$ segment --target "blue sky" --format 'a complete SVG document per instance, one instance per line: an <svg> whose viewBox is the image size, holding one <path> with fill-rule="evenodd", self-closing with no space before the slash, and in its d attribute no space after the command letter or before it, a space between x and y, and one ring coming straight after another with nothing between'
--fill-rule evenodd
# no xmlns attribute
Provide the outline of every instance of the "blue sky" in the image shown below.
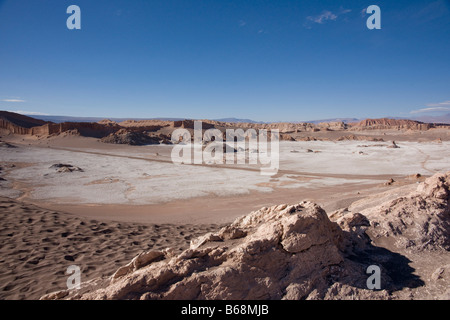
<svg viewBox="0 0 450 320"><path fill-rule="evenodd" d="M308 1L186 0L70 0L0 0L0 109L57 115L143 118L162 117L209 118L237 117L265 121L296 121L343 117L374 117L393 116L406 117L437 112L450 113L450 0L424 1ZM368 30L365 8L374 4L381 8L381 30ZM67 7L73 3L81 8L81 30L67 30Z"/></svg>

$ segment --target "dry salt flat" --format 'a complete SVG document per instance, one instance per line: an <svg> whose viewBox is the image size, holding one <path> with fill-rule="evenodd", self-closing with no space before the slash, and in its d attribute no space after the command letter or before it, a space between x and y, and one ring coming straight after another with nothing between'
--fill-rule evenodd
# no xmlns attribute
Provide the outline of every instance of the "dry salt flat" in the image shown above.
<svg viewBox="0 0 450 320"><path fill-rule="evenodd" d="M227 168L206 165L198 166L173 164L170 160L170 152L173 146L147 146L139 148L128 148L103 150L101 154L94 150L75 148L63 150L30 146L22 146L0 150L0 159L2 163L24 163L28 165L10 169L5 176L9 182L3 182L0 195L18 198L19 193L11 190L11 186L20 187L28 199L52 201L60 203L113 204L152 204L169 202L175 200L209 196L228 196L248 194L252 192L270 192L277 188L315 188L352 183L368 184L377 180L384 181L386 175L408 175L416 173L427 175L450 169L450 142L436 143L402 142L397 144L400 148L388 148L389 142L343 141L339 142L323 141L312 141L308 142L280 142L280 168L278 174L272 177L261 175L259 169L246 165L231 165ZM57 163L68 164L83 169L78 171L60 173L52 166Z"/></svg>

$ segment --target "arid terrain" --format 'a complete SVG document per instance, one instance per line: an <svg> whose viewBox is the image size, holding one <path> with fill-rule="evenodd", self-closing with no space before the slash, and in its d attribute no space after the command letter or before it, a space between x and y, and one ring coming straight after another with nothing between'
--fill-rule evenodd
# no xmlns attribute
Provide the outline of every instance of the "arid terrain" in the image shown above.
<svg viewBox="0 0 450 320"><path fill-rule="evenodd" d="M95 123L51 123L8 112L0 111L0 212L2 224L0 231L0 299L74 298L89 299L450 299L450 252L450 126L406 120L369 119L356 123L231 123L203 120L203 129L214 128L223 132L227 129L280 130L279 170L275 176L260 175L260 167L247 164L211 164L181 165L173 164L171 134L178 127L193 131L193 121L130 120L118 123L106 120ZM67 269L71 264L81 267L82 290L66 291ZM378 265L381 269L381 290L369 290L366 285L368 265Z"/></svg>

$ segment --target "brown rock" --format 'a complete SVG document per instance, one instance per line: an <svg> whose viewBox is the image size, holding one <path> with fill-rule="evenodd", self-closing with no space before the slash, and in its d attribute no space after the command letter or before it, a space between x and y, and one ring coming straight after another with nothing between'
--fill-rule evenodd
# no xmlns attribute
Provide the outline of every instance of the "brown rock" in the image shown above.
<svg viewBox="0 0 450 320"><path fill-rule="evenodd" d="M53 295L48 295L43 298L116 299L275 299L287 298L296 299L306 296L312 291L315 283L326 283L325 276L329 267L341 263L343 259L336 245L341 231L336 224L330 221L324 211L317 205L307 202L292 206L285 205L261 209L239 219L229 226L222 229L217 235L209 234L194 242L190 249L173 258L167 257L160 252L149 252L138 256L127 265L118 269L108 285L77 295L73 293ZM136 262L142 259L143 263L137 267Z"/></svg>
<svg viewBox="0 0 450 320"><path fill-rule="evenodd" d="M409 260L398 254L373 245L374 241L385 240L400 249L413 250L415 255L433 251L444 254L450 250L450 214L449 195L450 171L427 179L412 193L364 210L359 213L341 210L332 215L336 222L332 222L319 206L310 202L302 202L295 205L281 205L262 208L236 220L216 233L209 233L192 241L190 248L177 255L170 251L152 251L140 254L128 264L120 268L110 279L96 280L91 284L85 283L79 291L64 291L44 296L43 299L232 299L350 299L354 297L362 299L390 299L392 292L406 286L419 287L424 283L407 274ZM448 283L448 265L435 269L431 269L427 276L434 285L436 291L432 296L443 298L449 296ZM366 267L373 264L380 266L382 273L382 291L368 290L366 286ZM401 280L392 281L390 275L396 275L396 267L402 270ZM403 297L408 297L416 291L404 290ZM410 281L417 281L415 286Z"/></svg>
<svg viewBox="0 0 450 320"><path fill-rule="evenodd" d="M366 209L361 212L369 219L374 227L370 231L376 238L389 238L394 240L397 247L406 248L417 251L430 250L450 250L450 209L449 196L450 172L435 174L418 185L417 190L410 194L385 203L377 207Z"/></svg>

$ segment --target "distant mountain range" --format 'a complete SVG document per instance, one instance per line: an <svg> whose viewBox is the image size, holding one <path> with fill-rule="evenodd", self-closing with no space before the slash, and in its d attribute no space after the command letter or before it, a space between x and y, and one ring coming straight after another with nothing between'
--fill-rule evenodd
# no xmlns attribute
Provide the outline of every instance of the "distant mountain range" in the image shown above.
<svg viewBox="0 0 450 320"><path fill-rule="evenodd" d="M212 119L215 121L225 122L242 123L267 123L265 122L260 121L256 121L249 119L242 119L231 117L230 118Z"/></svg>
<svg viewBox="0 0 450 320"><path fill-rule="evenodd" d="M56 123L71 122L97 122L105 119L106 117L80 117L68 116L46 115L32 115L30 114L33 118ZM346 123L355 122L362 120L363 119L351 118L335 118L331 119L316 120L306 121L292 121L292 123L301 123L305 122L312 123L316 124L322 122L342 122ZM244 119L232 117L227 118L213 119L210 120L223 122L242 123L253 123L257 124L272 123L270 122L257 121L250 119ZM175 121L186 120L186 118L107 118L112 121L119 122L130 120L152 120ZM282 122L288 122L287 120Z"/></svg>
<svg viewBox="0 0 450 320"><path fill-rule="evenodd" d="M427 123L441 123L450 124L450 113L439 116L421 116L412 118L412 120L415 120Z"/></svg>
<svg viewBox="0 0 450 320"><path fill-rule="evenodd" d="M105 117L75 117L71 116L37 115L28 115L34 118L46 121L50 121L55 123L70 122L97 122L105 119ZM130 120L137 120L135 121L144 120L152 120L173 121L177 121L186 120L186 118L106 118L112 121L119 122ZM266 123L264 122L251 120L251 119L226 118L225 118L219 119L213 119L211 120L224 122L247 123Z"/></svg>
<svg viewBox="0 0 450 320"><path fill-rule="evenodd" d="M70 122L97 122L105 119L105 117L81 117L65 116L43 115L29 115L34 118L46 121L50 121L55 123ZM450 113L439 116L420 116L405 118L407 117L385 117L392 119L406 119L424 122L425 123L437 123L450 124ZM330 118L328 119L301 121L288 121L294 123L300 123L304 122L316 124L323 122L338 122L351 123L358 122L366 118ZM175 121L185 120L187 118L107 118L112 121L119 122L130 120L152 120ZM224 122L245 123L257 123L262 124L271 122L256 121L249 119L243 119L231 117L230 118L212 119L211 120ZM287 120L282 122L288 122Z"/></svg>
<svg viewBox="0 0 450 320"><path fill-rule="evenodd" d="M105 119L107 117L78 117L70 116L36 115L28 115L34 118L46 121L50 121L55 123L72 122L98 122ZM185 120L185 118L107 118L108 119L112 121L119 122L130 120L137 120L135 121L144 120L153 120L174 121Z"/></svg>

